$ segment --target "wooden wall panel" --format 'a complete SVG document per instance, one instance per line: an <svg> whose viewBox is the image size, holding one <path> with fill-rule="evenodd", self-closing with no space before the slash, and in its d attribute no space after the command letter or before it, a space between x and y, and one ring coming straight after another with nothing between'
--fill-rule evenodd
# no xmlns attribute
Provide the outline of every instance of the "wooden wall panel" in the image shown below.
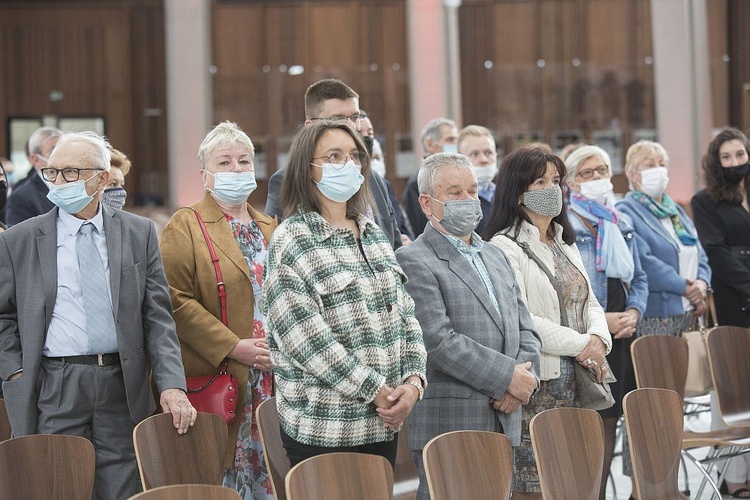
<svg viewBox="0 0 750 500"><path fill-rule="evenodd" d="M0 68L0 154L8 154L7 117L54 115L61 116L104 116L107 135L112 144L130 157L134 166L127 180L131 202L144 195L149 201L164 202L167 193L166 176L165 66L163 6L161 0L47 1L34 0L26 2L6 2L0 6L0 45L3 55ZM62 101L49 100L52 89L63 92Z"/></svg>
<svg viewBox="0 0 750 500"><path fill-rule="evenodd" d="M309 85L323 78L340 78L360 94L360 104L371 116L378 136L384 138L387 161L393 166L395 160L395 138L400 134L409 135L409 94L405 0L371 1L353 2L302 2L225 4L214 1L213 10L214 41L213 54L216 71L214 78L214 122L233 119L257 142L261 141L267 161L266 170L257 172L261 181L279 167L277 158L285 154L292 136L304 121L304 92ZM305 69L301 74L293 75L288 71L295 64ZM259 188L260 195L266 186L261 182Z"/></svg>
<svg viewBox="0 0 750 500"><path fill-rule="evenodd" d="M739 127L748 132L750 128L750 33L747 28L750 24L750 2L743 0L729 0L728 7L728 24L729 68L729 91L730 109L729 116L731 125Z"/></svg>

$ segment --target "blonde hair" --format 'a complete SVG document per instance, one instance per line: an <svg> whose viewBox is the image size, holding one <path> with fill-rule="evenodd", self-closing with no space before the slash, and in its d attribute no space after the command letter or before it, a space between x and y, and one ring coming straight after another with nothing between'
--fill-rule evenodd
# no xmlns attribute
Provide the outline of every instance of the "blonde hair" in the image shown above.
<svg viewBox="0 0 750 500"><path fill-rule="evenodd" d="M625 159L625 173L628 174L635 172L637 166L642 160L650 155L661 155L668 159L668 154L662 145L657 142L645 140L640 140L629 147Z"/></svg>
<svg viewBox="0 0 750 500"><path fill-rule="evenodd" d="M468 136L481 137L488 137L494 145L495 142L494 138L489 130L485 127L478 125L467 125L459 131L457 145L459 149L461 144Z"/></svg>
<svg viewBox="0 0 750 500"><path fill-rule="evenodd" d="M254 160L255 153L253 144L249 137L242 130L236 123L229 121L224 121L213 128L206 136L199 147L198 156L201 169L206 169L208 157L213 151L219 148L231 146L238 143L247 149L252 160Z"/></svg>
<svg viewBox="0 0 750 500"><path fill-rule="evenodd" d="M110 163L112 167L119 168L122 172L123 176L127 176L128 173L132 165L130 161L126 155L115 148L111 148L110 152L111 156L111 159Z"/></svg>

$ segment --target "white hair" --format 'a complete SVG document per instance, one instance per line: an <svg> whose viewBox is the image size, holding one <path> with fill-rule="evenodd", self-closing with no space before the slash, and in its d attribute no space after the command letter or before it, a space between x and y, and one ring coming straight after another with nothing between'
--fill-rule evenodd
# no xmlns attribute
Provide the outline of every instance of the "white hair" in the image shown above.
<svg viewBox="0 0 750 500"><path fill-rule="evenodd" d="M35 154L42 154L45 141L51 137L60 137L63 133L60 129L53 127L41 127L33 132L28 141L27 151L28 155Z"/></svg>
<svg viewBox="0 0 750 500"><path fill-rule="evenodd" d="M453 120L446 118L436 118L429 121L422 130L421 135L421 140L423 148L427 151L427 139L429 138L433 140L433 142L437 142L441 139L443 127L448 126L452 128L456 128L456 124Z"/></svg>
<svg viewBox="0 0 750 500"><path fill-rule="evenodd" d="M91 131L85 131L83 132L66 132L62 134L53 152L58 150L62 147L70 144L83 143L92 147L93 151L92 156L96 167L109 172L111 168L111 155L110 151L111 147L107 139Z"/></svg>
<svg viewBox="0 0 750 500"><path fill-rule="evenodd" d="M213 128L206 136L199 147L198 156L201 169L205 169L209 155L215 150L219 148L228 147L238 143L245 147L248 151L250 156L254 161L255 152L253 143L246 133L234 122L224 121Z"/></svg>
<svg viewBox="0 0 750 500"><path fill-rule="evenodd" d="M434 196L435 192L435 184L440 171L443 167L454 168L458 170L468 170L476 177L472 164L468 157L455 153L437 153L424 159L420 168L417 179L419 193Z"/></svg>
<svg viewBox="0 0 750 500"><path fill-rule="evenodd" d="M576 149L567 156L564 162L567 172L567 181L572 182L578 174L581 165L590 158L594 156L598 156L608 168L611 174L611 159L607 152L599 146L591 145L586 145Z"/></svg>

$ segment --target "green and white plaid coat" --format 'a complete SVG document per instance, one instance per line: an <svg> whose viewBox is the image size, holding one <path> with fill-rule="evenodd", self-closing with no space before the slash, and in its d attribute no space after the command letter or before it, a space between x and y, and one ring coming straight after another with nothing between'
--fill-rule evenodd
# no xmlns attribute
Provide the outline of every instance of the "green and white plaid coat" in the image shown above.
<svg viewBox="0 0 750 500"><path fill-rule="evenodd" d="M315 211L293 215L277 228L270 243L264 278L262 308L266 315L268 338L277 386L277 400L281 425L285 433L298 442L308 445L330 447L356 446L392 440L393 436L380 419L372 401L383 384L395 387L414 374L425 380L426 354L420 326L414 316L414 304L404 287L406 276L397 262L390 244L380 229L366 217L358 217L362 252L352 231L331 225Z"/></svg>

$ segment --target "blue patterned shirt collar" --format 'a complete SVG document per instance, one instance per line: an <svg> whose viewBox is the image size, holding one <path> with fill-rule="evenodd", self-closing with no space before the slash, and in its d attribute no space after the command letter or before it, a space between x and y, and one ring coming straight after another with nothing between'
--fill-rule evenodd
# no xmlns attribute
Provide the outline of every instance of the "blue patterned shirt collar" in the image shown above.
<svg viewBox="0 0 750 500"><path fill-rule="evenodd" d="M439 231L459 252L467 256L472 257L480 253L484 245L484 242L480 236L473 231L470 238L470 245L468 245L462 240L454 235Z"/></svg>
<svg viewBox="0 0 750 500"><path fill-rule="evenodd" d="M103 234L103 218L101 204L99 204L96 215L92 218L87 220L85 219L81 219L70 214L61 209L58 209L58 217L67 231L71 236L75 236L79 231L83 224L89 222L94 225L98 234Z"/></svg>
<svg viewBox="0 0 750 500"><path fill-rule="evenodd" d="M478 196L482 199L491 202L493 201L496 189L496 184L493 182L491 182L486 185L478 185Z"/></svg>

